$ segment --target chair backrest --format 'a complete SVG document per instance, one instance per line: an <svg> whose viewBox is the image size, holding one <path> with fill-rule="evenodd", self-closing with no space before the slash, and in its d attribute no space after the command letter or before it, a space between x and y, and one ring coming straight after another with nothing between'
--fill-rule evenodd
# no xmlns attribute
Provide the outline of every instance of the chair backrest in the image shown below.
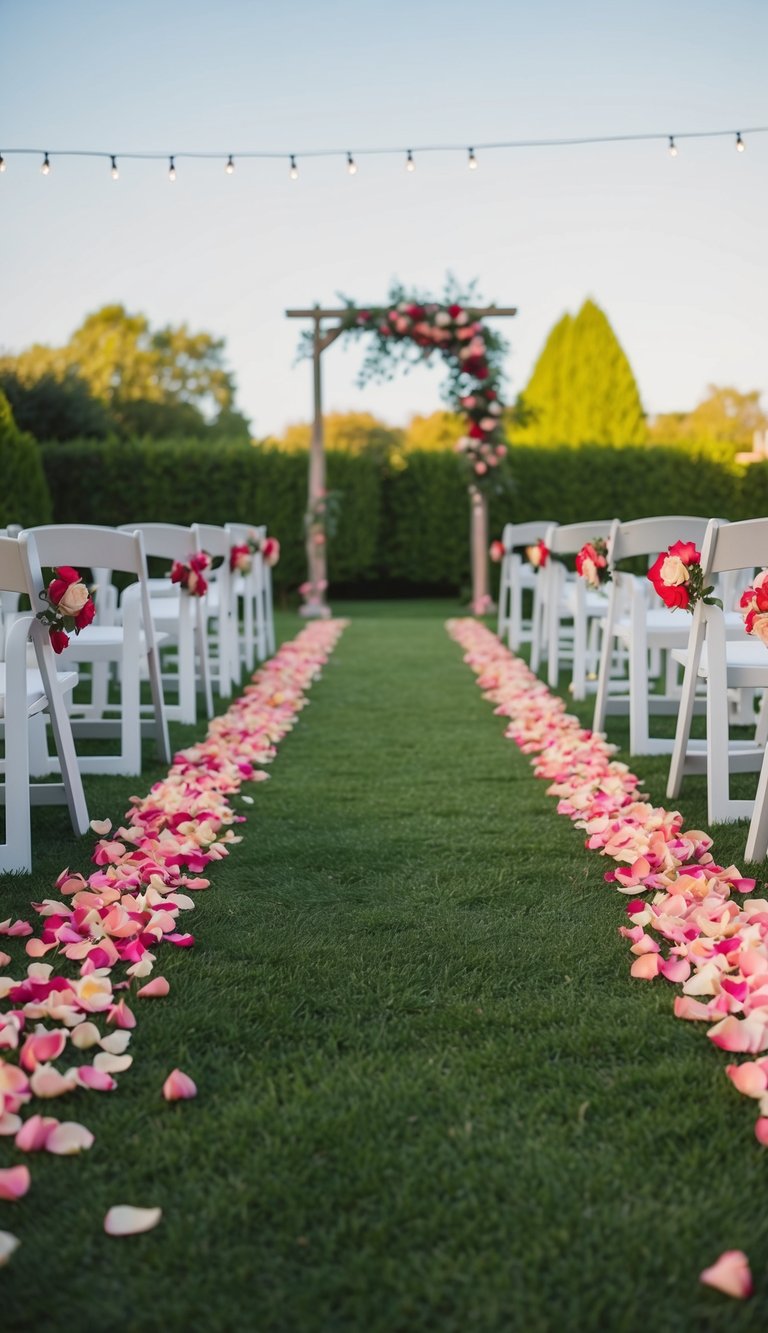
<svg viewBox="0 0 768 1333"><path fill-rule="evenodd" d="M232 544L231 536L224 527L205 523L194 523L193 530L197 536L200 548L214 558L221 557L226 557L227 565Z"/></svg>
<svg viewBox="0 0 768 1333"><path fill-rule="evenodd" d="M608 537L616 523L615 519L604 519L565 525L553 525L548 529L545 542L551 554L556 556L576 554L587 543L599 537Z"/></svg>
<svg viewBox="0 0 768 1333"><path fill-rule="evenodd" d="M123 532L114 528L84 525L46 525L25 530L22 535L33 540L36 554L41 566L55 567L66 564L76 567L87 567L92 570L103 568L133 574L138 578L146 578L146 563L141 533Z"/></svg>
<svg viewBox="0 0 768 1333"><path fill-rule="evenodd" d="M616 523L611 535L610 552L611 563L639 556L657 556L678 540L694 542L700 550L710 520L699 516L665 515Z"/></svg>
<svg viewBox="0 0 768 1333"><path fill-rule="evenodd" d="M502 541L506 551L510 551L517 547L524 547L532 544L543 538L548 531L556 525L554 520L536 520L518 524L508 522L504 527L502 535Z"/></svg>
<svg viewBox="0 0 768 1333"><path fill-rule="evenodd" d="M25 549L15 537L0 536L0 591L16 594L28 593L29 587Z"/></svg>
<svg viewBox="0 0 768 1333"><path fill-rule="evenodd" d="M149 523L126 523L119 526L119 531L130 532L141 531L146 556L185 561L199 549L196 534L191 527L180 525L151 522Z"/></svg>
<svg viewBox="0 0 768 1333"><path fill-rule="evenodd" d="M731 523L716 519L711 519L702 548L702 572L706 579L711 575L736 570L752 570L758 567L768 567L768 517Z"/></svg>

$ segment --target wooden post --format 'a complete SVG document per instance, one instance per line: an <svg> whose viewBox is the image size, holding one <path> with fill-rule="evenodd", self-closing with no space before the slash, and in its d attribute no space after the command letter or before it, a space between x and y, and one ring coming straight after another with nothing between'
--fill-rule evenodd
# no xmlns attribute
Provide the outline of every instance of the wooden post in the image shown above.
<svg viewBox="0 0 768 1333"><path fill-rule="evenodd" d="M309 590L300 614L310 618L325 618L330 616L330 609L326 601L327 581L327 561L325 525L321 511L326 494L326 473L323 426L321 356L323 349L319 308L314 311L313 350L313 378L314 412L309 461L308 494L308 506L306 522L306 544Z"/></svg>
<svg viewBox="0 0 768 1333"><path fill-rule="evenodd" d="M472 590L471 611L476 615L483 615L493 608L489 592L488 571L489 531L488 500L487 495L478 486L470 485L469 489L470 503L470 539Z"/></svg>

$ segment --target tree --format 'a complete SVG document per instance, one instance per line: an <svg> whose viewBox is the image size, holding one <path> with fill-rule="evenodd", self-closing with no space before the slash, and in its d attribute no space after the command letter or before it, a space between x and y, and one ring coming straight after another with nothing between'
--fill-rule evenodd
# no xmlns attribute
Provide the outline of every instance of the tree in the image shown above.
<svg viewBox="0 0 768 1333"><path fill-rule="evenodd" d="M586 300L575 318L566 313L553 328L541 353L522 397L532 418L528 424L515 429L513 437L517 441L536 444L588 443L623 444L643 443L647 437L644 415L636 382L627 358L617 339L605 314L592 300Z"/></svg>
<svg viewBox="0 0 768 1333"><path fill-rule="evenodd" d="M403 444L403 452L453 450L458 439L465 433L466 423L455 413L445 410L434 411L430 416L414 415L405 429Z"/></svg>
<svg viewBox="0 0 768 1333"><path fill-rule="evenodd" d="M68 371L60 378L48 371L38 379L25 382L16 372L0 369L0 389L6 396L11 406L16 423L21 430L30 432L37 440L67 440L77 438L104 438L115 431L115 422L106 406L92 395L87 384L78 376Z"/></svg>
<svg viewBox="0 0 768 1333"><path fill-rule="evenodd" d="M234 410L235 386L231 373L224 368L224 341L204 332L191 332L186 324L153 330L144 314L129 314L123 305L113 304L88 315L64 346L57 348L36 344L17 356L0 358L0 373L13 373L22 384L29 386L49 377L64 383L68 376L76 376L106 409L123 433L135 429L137 418L156 422L154 428L164 434L205 433L210 417ZM160 409L154 418L147 405L156 405Z"/></svg>
<svg viewBox="0 0 768 1333"><path fill-rule="evenodd" d="M748 450L753 446L755 432L768 430L768 416L761 406L759 389L743 393L732 387L709 384L705 398L691 411L656 415L651 424L649 437L653 443L668 443L687 442L707 444L724 444L732 446L734 450Z"/></svg>

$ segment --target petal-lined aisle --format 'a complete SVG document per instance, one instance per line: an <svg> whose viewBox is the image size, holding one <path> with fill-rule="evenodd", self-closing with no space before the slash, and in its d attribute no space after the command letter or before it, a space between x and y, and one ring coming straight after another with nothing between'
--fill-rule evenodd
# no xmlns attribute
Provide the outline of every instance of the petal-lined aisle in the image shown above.
<svg viewBox="0 0 768 1333"><path fill-rule="evenodd" d="M444 631L445 603L359 605L272 774L256 795L256 815L237 851L216 868L216 892L194 894L195 948L165 949L161 971L171 985L168 998L136 1003L135 1063L115 1096L76 1091L71 1112L95 1133L94 1147L79 1158L31 1160L32 1186L25 1198L1 1206L10 1232L24 1208L24 1242L2 1272L2 1320L24 1329L36 1278L35 1254L45 1251L50 1301L35 1312L34 1333L85 1326L115 1330L371 1330L375 1333L645 1329L650 1316L662 1333L763 1329L768 1312L758 1258L768 1252L764 1159L752 1136L748 1102L734 1093L693 1024L667 1022L670 992L630 980L613 894L596 885L596 863L531 774L528 759L501 738L499 724ZM742 1308L697 1280L725 1248L750 1254L756 1293ZM99 1230L110 1206L163 1207L159 1229L118 1240ZM162 1087L175 1069L194 1080L197 1097L165 1102ZM128 1178L133 1194L115 1196L115 1181Z"/></svg>

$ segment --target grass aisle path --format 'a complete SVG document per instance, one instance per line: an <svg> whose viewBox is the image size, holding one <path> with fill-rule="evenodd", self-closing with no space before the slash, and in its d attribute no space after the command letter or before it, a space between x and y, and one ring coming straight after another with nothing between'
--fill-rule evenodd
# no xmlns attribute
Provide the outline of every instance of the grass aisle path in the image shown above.
<svg viewBox="0 0 768 1333"><path fill-rule="evenodd" d="M503 1330L758 1330L768 1324L768 1273L755 1270L759 1294L743 1307L698 1286L697 1272L726 1248L743 1247L754 1259L768 1255L765 1159L751 1138L752 1109L732 1090L702 1034L671 1018L672 990L631 981L626 946L616 935L622 903L601 884L602 862L583 847L494 717L443 628L445 607L360 608L265 784L257 790L245 841L198 900L194 957L162 959L173 988L169 1000L143 1009L135 1040L136 1063L113 1098L81 1093L65 1111L94 1129L98 1145L86 1160L33 1164L33 1190L40 1226L0 1278L0 1324L4 1329L249 1330L289 1333ZM98 1234L107 1205L162 1203L167 1213L159 1231L120 1243ZM197 1102L167 1108L158 1095L162 1078L177 1063L201 1088Z"/></svg>

